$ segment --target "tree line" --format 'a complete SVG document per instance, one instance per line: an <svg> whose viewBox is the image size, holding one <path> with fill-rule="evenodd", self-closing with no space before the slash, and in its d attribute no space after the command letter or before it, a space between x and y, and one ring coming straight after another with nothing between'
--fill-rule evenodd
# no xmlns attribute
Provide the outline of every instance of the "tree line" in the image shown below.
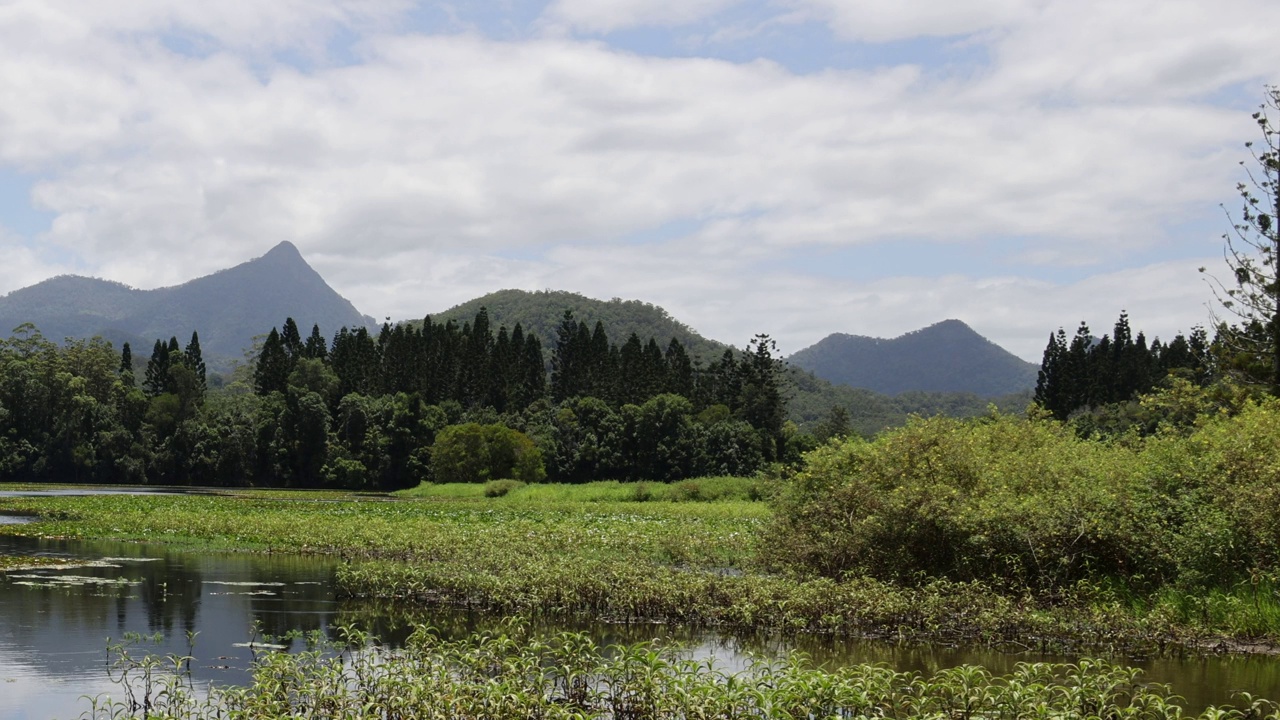
<svg viewBox="0 0 1280 720"><path fill-rule="evenodd" d="M385 325L378 331L343 328L328 342L315 327L305 339L292 318L267 333L252 358L227 388L211 390L196 332L188 343L157 340L145 365L136 361L127 342L118 353L103 339L50 342L28 324L0 343L0 475L7 479L218 485L257 485L394 489L429 480L480 480L507 476L570 482L601 479L673 480L697 475L752 473L767 463L796 459L813 441L785 426L784 372L773 343L765 334L705 365L691 360L677 340L665 346L632 335L622 345L611 344L601 322L591 329L566 312L550 349L521 327L493 329L483 308L471 322Z"/></svg>
<svg viewBox="0 0 1280 720"><path fill-rule="evenodd" d="M1151 391L1172 373L1202 385L1209 380L1209 341L1203 328L1195 328L1189 337L1179 334L1165 345L1157 337L1148 345L1144 333L1131 331L1127 313L1122 312L1111 333L1099 338L1093 335L1088 325L1083 321L1069 341L1063 328L1051 334L1043 356L1034 397L1036 403L1062 421L1082 411L1132 400Z"/></svg>

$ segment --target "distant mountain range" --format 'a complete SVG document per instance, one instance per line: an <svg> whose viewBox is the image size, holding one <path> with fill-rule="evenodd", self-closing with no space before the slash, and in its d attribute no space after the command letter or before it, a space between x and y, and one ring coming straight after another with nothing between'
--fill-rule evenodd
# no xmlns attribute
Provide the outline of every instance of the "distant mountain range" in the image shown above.
<svg viewBox="0 0 1280 720"><path fill-rule="evenodd" d="M58 342L65 337L101 336L119 346L124 342L131 343L136 357L148 358L154 341L176 336L184 346L194 330L199 332L204 357L211 367L224 367L241 358L254 337L282 324L287 317L293 317L305 335L315 323L328 338L341 327L374 326L374 319L361 315L351 303L338 294L307 264L293 244L283 241L263 256L225 270L172 287L141 291L113 281L77 276L59 276L0 297L0 328L7 332L26 322L34 323L43 335Z"/></svg>
<svg viewBox="0 0 1280 720"><path fill-rule="evenodd" d="M910 391L971 393L982 396L997 396L1026 391L1034 387L1039 367L1017 357L983 337L959 320L946 320L925 328L891 339L839 334L832 334L819 342L790 356L787 362L833 383L866 389L893 396Z"/></svg>
<svg viewBox="0 0 1280 720"><path fill-rule="evenodd" d="M305 336L316 323L328 339L341 327L376 327L376 323L328 286L291 243L282 242L260 258L177 286L141 291L116 282L77 276L60 276L0 297L0 330L10 330L30 321L49 339L101 336L118 345L130 341L137 358L146 359L155 340L177 336L184 346L194 329L199 332L205 357L212 369L226 370L243 355L254 339L292 316ZM1025 408L1038 369L986 340L960 321L949 320L891 340L836 334L791 356L791 419L803 425L815 422L837 404L848 410L856 430L867 433L902 422L909 413L967 415L982 412L993 397L1007 409ZM704 337L657 306L637 300L597 300L570 292L501 290L432 315L434 322L470 322L484 306L493 328L518 324L540 337L549 355L566 309L590 327L603 321L612 342L622 345L633 332L646 341L653 336L663 347L675 336L692 356L707 365L729 346Z"/></svg>

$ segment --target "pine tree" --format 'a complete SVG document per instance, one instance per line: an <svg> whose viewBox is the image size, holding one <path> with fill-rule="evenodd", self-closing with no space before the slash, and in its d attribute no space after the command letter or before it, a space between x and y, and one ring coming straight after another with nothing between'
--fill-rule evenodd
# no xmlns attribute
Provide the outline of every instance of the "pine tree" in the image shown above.
<svg viewBox="0 0 1280 720"><path fill-rule="evenodd" d="M183 353L184 363L194 372L198 394L202 397L207 389L207 374L206 365L203 360L197 332L193 331L191 339Z"/></svg>
<svg viewBox="0 0 1280 720"><path fill-rule="evenodd" d="M673 336L668 345L665 355L666 371L665 370L666 384L664 391L693 399L694 379L693 365L687 353L681 343Z"/></svg>
<svg viewBox="0 0 1280 720"><path fill-rule="evenodd" d="M1066 367L1067 344L1064 330L1060 328L1056 333L1050 334L1048 343L1044 352L1035 390L1034 402L1047 411L1060 420L1065 420L1070 410L1067 406Z"/></svg>
<svg viewBox="0 0 1280 720"><path fill-rule="evenodd" d="M124 342L122 347L121 360L119 371L121 379L125 386L131 388L135 386L136 382L134 373L131 347L128 342Z"/></svg>
<svg viewBox="0 0 1280 720"><path fill-rule="evenodd" d="M276 328L272 328L261 349L254 372L255 392L259 395L265 395L275 392L286 392L288 388L288 379L290 372L289 359L280 334Z"/></svg>
<svg viewBox="0 0 1280 720"><path fill-rule="evenodd" d="M288 359L290 370L296 366L298 360L304 356L304 345L297 325L292 317L288 317L285 322L280 334L282 345Z"/></svg>
<svg viewBox="0 0 1280 720"><path fill-rule="evenodd" d="M552 400L558 403L567 398L581 394L585 348L580 346L579 337L579 323L575 320L571 310L566 310L557 330L557 337L551 360L551 390Z"/></svg>
<svg viewBox="0 0 1280 720"><path fill-rule="evenodd" d="M1246 142L1258 171L1248 170L1249 182L1236 185L1243 204L1240 218L1223 237L1228 264L1232 272L1233 288L1214 280L1215 295L1222 306L1232 318L1232 322L1220 321L1216 341L1225 357L1225 368L1245 381L1268 385L1271 395L1280 397L1280 128L1273 123L1271 116L1280 112L1280 87L1267 86L1263 104L1252 116L1262 134L1262 145L1256 150L1252 142Z"/></svg>
<svg viewBox="0 0 1280 720"><path fill-rule="evenodd" d="M775 342L766 334L758 334L751 340L742 362L737 368L739 378L738 399L735 410L738 416L747 422L769 441L765 446L766 460L772 461L780 457L784 450L784 440L782 430L785 419L785 400L782 389L784 366L782 360L772 357L777 350Z"/></svg>
<svg viewBox="0 0 1280 720"><path fill-rule="evenodd" d="M146 368L143 387L149 397L155 397L165 393L168 385L168 371L170 366L171 358L168 348L161 340L157 339L154 344L153 351Z"/></svg>
<svg viewBox="0 0 1280 720"><path fill-rule="evenodd" d="M328 349L326 341L320 333L319 325L314 323L311 333L304 346L303 353L305 357L323 360L327 360Z"/></svg>

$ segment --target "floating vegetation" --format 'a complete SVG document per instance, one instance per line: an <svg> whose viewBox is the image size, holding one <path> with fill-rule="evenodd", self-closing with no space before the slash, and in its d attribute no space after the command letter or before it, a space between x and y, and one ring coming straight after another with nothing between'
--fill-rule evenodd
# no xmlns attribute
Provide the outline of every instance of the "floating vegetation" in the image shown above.
<svg viewBox="0 0 1280 720"><path fill-rule="evenodd" d="M43 568L80 567L75 562L67 558L43 556L0 556L0 572L24 571Z"/></svg>
<svg viewBox="0 0 1280 720"><path fill-rule="evenodd" d="M856 665L834 670L810 667L801 653L773 661L759 659L738 673L683 656L679 648L651 644L601 646L582 633L536 636L523 626L512 623L500 631L449 642L428 628L417 628L402 650L387 650L359 631L341 628L342 645L296 653L271 652L256 656L249 686L198 691L184 680L184 658L116 660L114 667L125 699L97 696L83 717L95 720L142 716L190 720L210 718L515 718L627 720L692 720L696 718L1140 718L1153 720L1181 718L1280 719L1280 705L1242 694L1242 708L1211 707L1194 716L1167 686L1144 682L1140 670L1093 659L1070 664L1021 663L1009 674L997 675L981 667L964 666L931 673L898 672L880 665Z"/></svg>
<svg viewBox="0 0 1280 720"><path fill-rule="evenodd" d="M125 578L109 578L79 575L44 575L34 574L12 575L7 576L13 580L13 584L37 587L68 587L91 586L128 586L141 584L141 580Z"/></svg>

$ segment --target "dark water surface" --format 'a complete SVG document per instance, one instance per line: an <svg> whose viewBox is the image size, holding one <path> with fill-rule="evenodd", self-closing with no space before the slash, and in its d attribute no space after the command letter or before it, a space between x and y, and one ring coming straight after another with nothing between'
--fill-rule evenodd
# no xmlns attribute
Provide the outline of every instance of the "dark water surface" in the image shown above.
<svg viewBox="0 0 1280 720"><path fill-rule="evenodd" d="M196 685L244 683L254 650L245 646L255 633L278 636L294 631L329 630L336 624L355 624L393 642L405 635L410 620L429 622L451 635L461 635L500 619L457 612L433 612L429 617L411 616L394 607L338 602L333 598L333 560L283 555L177 552L160 546L99 542L72 542L0 537L0 555L43 555L96 561L92 567L19 571L0 575L0 719L19 720L77 717L90 707L83 695L122 694L107 675L107 638L117 641L132 633L160 638L137 646L137 652L188 654L188 633L195 633L192 673ZM822 638L728 637L695 630L645 626L622 627L598 624L545 628L587 631L603 644L630 643L661 637L683 642L697 658L715 657L725 668L743 667L747 654L774 655L798 647L818 662L836 665L871 661L926 673L962 664L980 664L999 674L1021 661L1074 661L1073 657L1009 654L990 651ZM1150 682L1170 683L1192 710L1229 701L1236 690L1280 699L1280 661L1270 657L1220 658L1139 660ZM301 639L282 642L295 650L305 645Z"/></svg>

